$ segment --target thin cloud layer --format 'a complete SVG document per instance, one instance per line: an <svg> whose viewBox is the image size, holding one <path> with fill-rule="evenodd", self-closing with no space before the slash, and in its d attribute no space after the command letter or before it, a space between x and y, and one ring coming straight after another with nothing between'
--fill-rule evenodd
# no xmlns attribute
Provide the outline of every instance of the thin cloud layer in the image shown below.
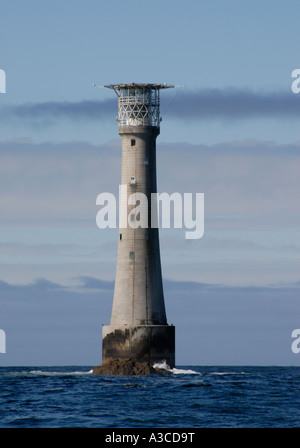
<svg viewBox="0 0 300 448"><path fill-rule="evenodd" d="M194 119L198 118L207 119L234 119L234 120L262 118L295 118L300 116L300 102L298 97L290 91L286 92L255 92L250 89L244 89L228 88L226 89L202 89L197 91L181 92L177 94L173 105L168 111L168 115L182 119Z"/></svg>
<svg viewBox="0 0 300 448"><path fill-rule="evenodd" d="M297 119L300 115L300 104L299 97L290 91L280 92L256 92L248 88L242 89L230 88L216 89L184 90L175 92L168 95L162 96L162 110L167 109L169 117L186 120L200 119L212 120L216 119L229 120L237 120L263 118L282 118ZM0 110L0 118L2 122L12 120L17 121L22 120L33 124L48 125L53 124L58 120L64 119L73 120L88 120L93 121L106 118L111 119L117 114L117 98L113 98L100 101L87 101L71 102L63 101L9 105L1 105Z"/></svg>
<svg viewBox="0 0 300 448"><path fill-rule="evenodd" d="M225 142L215 145L161 144L158 156L158 188L159 192L196 192L205 194L205 212L207 217L213 214L257 215L262 216L277 214L276 224L283 214L298 212L298 193L300 186L298 171L299 161L299 144L280 145L268 142L244 142ZM120 182L121 156L120 142L98 145L92 145L84 142L70 143L50 143L38 144L27 142L0 142L0 199L2 219L52 219L94 218L99 208L96 204L96 197L103 192L111 192L118 196L118 187Z"/></svg>
<svg viewBox="0 0 300 448"><path fill-rule="evenodd" d="M36 103L29 103L14 105L3 105L0 109L0 117L1 121L20 120L26 120L27 122L43 124L51 124L56 121L65 118L71 120L99 120L100 118L111 117L116 111L116 100L111 99L103 101L89 101L71 102L63 101Z"/></svg>

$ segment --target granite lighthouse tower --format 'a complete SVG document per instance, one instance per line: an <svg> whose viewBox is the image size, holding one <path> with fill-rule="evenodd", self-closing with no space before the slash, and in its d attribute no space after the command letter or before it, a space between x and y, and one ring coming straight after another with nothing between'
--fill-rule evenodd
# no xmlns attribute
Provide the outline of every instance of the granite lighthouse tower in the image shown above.
<svg viewBox="0 0 300 448"><path fill-rule="evenodd" d="M157 193L156 166L156 139L160 132L160 90L173 87L167 84L132 84L117 84L104 86L114 90L118 97L118 132L122 139L122 165L118 252L114 294L110 325L102 326L102 364L111 359L128 359L153 364L165 360L170 367L175 366L175 326L167 324L162 278L159 241L159 232L155 216L156 212L152 193Z"/></svg>

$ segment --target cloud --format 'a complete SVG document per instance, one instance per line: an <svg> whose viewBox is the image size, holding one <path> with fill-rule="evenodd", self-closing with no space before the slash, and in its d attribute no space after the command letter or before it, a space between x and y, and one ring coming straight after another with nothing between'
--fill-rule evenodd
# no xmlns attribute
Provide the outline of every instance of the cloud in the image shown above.
<svg viewBox="0 0 300 448"><path fill-rule="evenodd" d="M31 293L34 292L43 292L54 290L66 289L65 287L57 283L47 280L43 278L40 278L29 284L23 285L25 284L13 284L0 280L0 294L6 292L13 293L24 292L24 290Z"/></svg>
<svg viewBox="0 0 300 448"><path fill-rule="evenodd" d="M81 276L77 278L79 279L81 283L80 288L90 290L88 289L96 290L100 291L105 290L113 291L114 286L114 282L112 281L106 281L99 279L98 279L91 277L85 276Z"/></svg>
<svg viewBox="0 0 300 448"><path fill-rule="evenodd" d="M232 88L216 88L210 89L190 90L186 89L162 96L162 109L167 111L169 117L184 120L204 119L209 120L221 119L226 120L238 120L262 118L281 118L298 119L300 115L300 106L299 97L290 91L258 92L248 88L240 89ZM117 113L117 98L113 98L97 101L86 100L77 102L60 101L6 105L1 105L0 110L0 119L2 123L8 121L27 122L33 125L48 126L56 123L63 119L74 121L96 121L107 118L111 121Z"/></svg>
<svg viewBox="0 0 300 448"><path fill-rule="evenodd" d="M1 219L8 219L14 216L21 219L41 217L53 219L62 214L69 218L73 219L75 215L91 219L95 218L97 210L96 204L96 198L98 194L104 191L118 192L119 175L121 162L120 152L115 151L115 147L110 143L103 145L92 145L86 142L54 143L33 144L29 142L0 142L0 204L2 208L1 213Z"/></svg>
<svg viewBox="0 0 300 448"><path fill-rule="evenodd" d="M0 108L0 118L2 122L12 120L20 121L20 122L25 120L33 124L37 124L50 125L63 118L66 118L70 120L98 120L102 118L109 117L116 113L117 103L116 105L116 100L109 99L102 101L91 101L69 102L65 101L61 102L52 102L30 103L14 105L5 105Z"/></svg>
<svg viewBox="0 0 300 448"><path fill-rule="evenodd" d="M275 143L259 141L245 142L225 142L215 145L166 143L159 146L157 171L159 192L197 192L205 194L205 216L222 213L267 214L277 213L277 222L286 213L293 213L299 209L297 192L300 187L298 171L300 153L299 144L279 145ZM104 192L113 192L118 198L118 187L121 182L120 174L121 166L121 143L97 145L80 142L34 144L29 142L0 142L0 201L2 218L59 218L64 219L85 218L94 219L99 208L96 204L97 194Z"/></svg>
<svg viewBox="0 0 300 448"><path fill-rule="evenodd" d="M193 91L180 92L175 96L173 104L168 110L168 116L187 120L200 118L210 120L210 119L235 120L262 118L290 118L298 119L300 115L300 102L299 97L291 92L282 92L278 91L272 92L256 92L248 88L242 89L232 88L214 89L204 89Z"/></svg>

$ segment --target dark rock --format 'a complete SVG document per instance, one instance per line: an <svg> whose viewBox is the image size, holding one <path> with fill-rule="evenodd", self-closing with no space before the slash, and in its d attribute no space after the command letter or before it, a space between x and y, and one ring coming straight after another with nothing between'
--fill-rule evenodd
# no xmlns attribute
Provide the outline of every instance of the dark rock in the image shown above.
<svg viewBox="0 0 300 448"><path fill-rule="evenodd" d="M93 369L93 374L102 375L121 375L125 376L138 375L163 374L167 374L171 372L164 369L157 369L150 365L150 363L144 362L140 362L129 359L124 360L120 359L107 359L103 365L99 366L95 366Z"/></svg>

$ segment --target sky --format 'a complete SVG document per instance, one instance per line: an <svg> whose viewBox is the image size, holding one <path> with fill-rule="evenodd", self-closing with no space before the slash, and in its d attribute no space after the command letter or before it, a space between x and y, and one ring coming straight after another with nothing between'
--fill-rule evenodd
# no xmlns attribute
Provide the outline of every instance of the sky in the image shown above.
<svg viewBox="0 0 300 448"><path fill-rule="evenodd" d="M119 229L98 229L96 197L104 191L117 195L121 177L121 142L117 126L117 97L111 89L94 89L93 85L133 82L168 83L179 87L161 92L161 126L157 144L158 192L205 193L204 237L193 240L185 239L185 229L160 229L161 258L168 322L176 326L176 365L300 365L300 354L292 351L292 331L300 328L300 200L300 94L292 91L293 71L300 68L299 33L300 5L297 0L278 1L199 0L121 1L68 0L47 2L43 0L5 0L1 2L0 67L6 74L5 93L0 94L0 327L6 334L6 353L0 353L0 365L99 365L101 361L101 326L109 324L113 295Z"/></svg>

